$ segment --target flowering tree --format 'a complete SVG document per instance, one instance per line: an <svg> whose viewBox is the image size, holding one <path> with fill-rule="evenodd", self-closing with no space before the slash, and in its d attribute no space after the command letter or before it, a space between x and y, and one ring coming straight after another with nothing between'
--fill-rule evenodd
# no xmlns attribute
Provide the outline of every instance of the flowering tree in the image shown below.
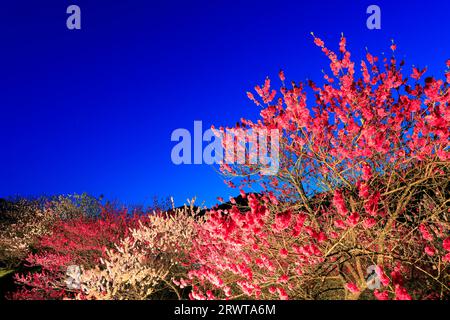
<svg viewBox="0 0 450 320"><path fill-rule="evenodd" d="M87 194L60 196L47 198L43 197L35 199L20 198L10 201L4 201L0 200L0 222L1 226L0 233L0 268L4 267L9 268L18 268L22 262L34 248L39 239L50 232L55 222L71 218L88 217L93 217L98 215L100 206L99 201L93 197Z"/></svg>
<svg viewBox="0 0 450 320"><path fill-rule="evenodd" d="M145 219L138 214L131 214L126 210L119 210L107 206L102 208L102 211L98 217L82 216L56 220L50 233L43 236L36 247L37 252L29 254L26 259L27 267L32 268L29 273L15 275L16 282L22 287L12 295L12 299L59 299L73 296L79 292L80 287L67 286L67 271L69 266L77 266L82 269L89 269L97 265L104 254L123 238L129 235L129 228L136 225Z"/></svg>
<svg viewBox="0 0 450 320"><path fill-rule="evenodd" d="M396 44L391 44L392 57L380 59L368 53L360 65L360 77L355 70L355 64L346 48L346 39L342 36L337 53L327 48L319 38L314 37L314 41L329 59L331 74L324 74L324 84L319 86L310 80L307 85L292 83L291 89L286 87L284 73L280 72L281 87L279 99L268 78L262 87L256 86L257 97L248 92L248 97L261 107L261 119L256 122L242 119L242 125L253 130L276 129L280 132L280 170L276 176L263 176L259 165L222 165L222 171L229 177L237 177L241 188L260 183L265 192L260 196L248 195L249 208L234 207L229 210L212 210L205 225L200 225L191 258L193 267L185 281L193 286L191 298L201 299L250 297L255 298L303 298L307 299L336 298L356 299L364 295L381 299L442 299L450 295L449 280L450 246L448 213L450 209L449 193L450 155L449 145L450 129L450 59L444 79L422 78L426 70L413 69L409 79L404 75L403 62L397 63L395 56ZM375 271L376 289L369 283L367 270L372 267ZM307 105L307 92L314 94L314 102Z"/></svg>
<svg viewBox="0 0 450 320"><path fill-rule="evenodd" d="M143 299L182 298L184 293L173 283L173 278L186 274L186 267L184 263L191 246L191 241L195 236L194 217L199 211L194 209L192 202L190 207L185 206L184 208L171 210L170 214L162 213L150 215L144 222L140 221L138 226L131 229L129 236L121 240L114 249L107 250L105 258L101 260L101 264L95 268L84 271L80 279L84 290L78 294L79 299L128 299L139 300Z"/></svg>
<svg viewBox="0 0 450 320"><path fill-rule="evenodd" d="M52 211L47 208L42 208L37 201L33 201L24 199L19 199L16 201L5 202L0 202L0 221L1 225L0 234L0 268L11 269L17 268L30 252L30 249L38 239L49 231L50 227L55 220L55 216Z"/></svg>

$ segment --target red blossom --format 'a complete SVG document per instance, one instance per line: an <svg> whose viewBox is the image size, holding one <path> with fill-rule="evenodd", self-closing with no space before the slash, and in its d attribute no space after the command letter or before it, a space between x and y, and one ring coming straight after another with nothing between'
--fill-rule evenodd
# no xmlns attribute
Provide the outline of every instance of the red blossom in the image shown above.
<svg viewBox="0 0 450 320"><path fill-rule="evenodd" d="M396 285L395 288L395 300L412 300L411 296L408 293L405 288L401 287L400 285Z"/></svg>
<svg viewBox="0 0 450 320"><path fill-rule="evenodd" d="M322 47L324 47L324 43L320 38L314 37L314 42L317 46Z"/></svg>
<svg viewBox="0 0 450 320"><path fill-rule="evenodd" d="M356 284L354 283L347 283L346 286L347 290L348 290L352 293L359 293L360 291L360 290Z"/></svg>
<svg viewBox="0 0 450 320"><path fill-rule="evenodd" d="M450 251L450 237L447 237L447 238L443 240L443 247L446 251Z"/></svg>
<svg viewBox="0 0 450 320"><path fill-rule="evenodd" d="M433 237L426 226L422 224L419 227L419 231L421 232L423 239L427 240L428 241L433 241L434 238Z"/></svg>
<svg viewBox="0 0 450 320"><path fill-rule="evenodd" d="M433 247L427 246L424 249L425 253L430 256L434 256L436 252L436 251Z"/></svg>
<svg viewBox="0 0 450 320"><path fill-rule="evenodd" d="M375 289L374 292L374 296L375 296L377 300L388 300L389 298L389 293L386 291L381 292L377 289Z"/></svg>
<svg viewBox="0 0 450 320"><path fill-rule="evenodd" d="M285 76L283 71L281 69L279 72L279 77L281 81L285 81Z"/></svg>

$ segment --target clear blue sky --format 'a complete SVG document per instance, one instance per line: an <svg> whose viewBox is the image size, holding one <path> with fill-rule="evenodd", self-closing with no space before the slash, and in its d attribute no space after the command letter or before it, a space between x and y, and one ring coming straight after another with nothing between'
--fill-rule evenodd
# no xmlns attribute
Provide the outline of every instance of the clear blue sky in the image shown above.
<svg viewBox="0 0 450 320"><path fill-rule="evenodd" d="M87 192L132 204L149 204L153 196L174 196L177 206L193 195L210 206L218 196L226 197L237 192L227 188L218 174L208 165L174 166L171 161L170 152L175 143L170 141L170 133L177 128L193 129L193 120L202 120L205 125L231 125L242 117L257 118L258 110L246 97L245 93L268 76L276 80L279 69L284 69L288 80L321 79L321 69L327 69L325 57L312 42L311 30L335 48L341 32L347 36L350 49L355 57L363 56L366 45L374 55L388 50L392 37L398 45L397 57L406 59L409 64L429 67L430 74L440 76L446 59L450 58L450 1L254 1L188 1L78 0L64 1L36 0L32 1L2 1L0 5L0 196L72 193ZM82 29L73 31L66 29L66 8L71 4L79 4L82 14ZM382 30L366 29L366 7L371 4L380 5L382 12Z"/></svg>

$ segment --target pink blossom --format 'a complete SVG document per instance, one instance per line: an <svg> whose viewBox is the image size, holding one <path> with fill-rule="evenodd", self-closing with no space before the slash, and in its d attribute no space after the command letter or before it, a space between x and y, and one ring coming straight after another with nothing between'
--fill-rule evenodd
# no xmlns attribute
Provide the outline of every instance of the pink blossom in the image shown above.
<svg viewBox="0 0 450 320"><path fill-rule="evenodd" d="M442 260L445 262L450 262L450 253L447 253L443 258Z"/></svg>
<svg viewBox="0 0 450 320"><path fill-rule="evenodd" d="M362 176L363 180L365 180L366 181L371 179L372 177L372 169L368 164L364 164L366 165L363 165L362 172L363 173Z"/></svg>
<svg viewBox="0 0 450 320"><path fill-rule="evenodd" d="M356 226L358 224L360 217L360 215L356 212L355 212L348 216L347 220L347 224L352 227Z"/></svg>
<svg viewBox="0 0 450 320"><path fill-rule="evenodd" d="M344 216L348 214L348 210L346 206L341 192L337 190L334 193L333 203L335 206L339 214Z"/></svg>
<svg viewBox="0 0 450 320"><path fill-rule="evenodd" d="M314 42L317 46L322 47L324 46L324 42L319 38L315 37L314 40Z"/></svg>
<svg viewBox="0 0 450 320"><path fill-rule="evenodd" d="M373 227L377 222L374 218L365 218L363 222L363 226L365 229L369 229Z"/></svg>
<svg viewBox="0 0 450 320"><path fill-rule="evenodd" d="M389 293L387 291L381 292L376 289L374 291L374 296L379 300L388 300L389 298Z"/></svg>
<svg viewBox="0 0 450 320"><path fill-rule="evenodd" d="M340 229L347 229L347 226L344 221L340 220L335 220L334 223L335 226Z"/></svg>
<svg viewBox="0 0 450 320"><path fill-rule="evenodd" d="M279 277L277 281L279 283L287 283L289 279L287 275L283 275Z"/></svg>
<svg viewBox="0 0 450 320"><path fill-rule="evenodd" d="M450 237L448 237L444 240L443 241L443 247L446 251L450 251Z"/></svg>
<svg viewBox="0 0 450 320"><path fill-rule="evenodd" d="M356 284L354 283L347 283L346 286L347 290L348 290L353 293L359 293L360 291L360 290Z"/></svg>
<svg viewBox="0 0 450 320"><path fill-rule="evenodd" d="M433 247L427 246L424 249L425 253L430 256L434 256L436 251L435 250Z"/></svg>
<svg viewBox="0 0 450 320"><path fill-rule="evenodd" d="M289 300L289 298L286 292L283 288L278 287L277 289L278 295L279 293L280 300Z"/></svg>
<svg viewBox="0 0 450 320"><path fill-rule="evenodd" d="M279 251L279 253L280 257L285 258L288 256L288 252L285 248L281 248Z"/></svg>
<svg viewBox="0 0 450 320"><path fill-rule="evenodd" d="M379 278L382 285L384 286L388 286L390 282L390 280L388 276L385 273L382 267L380 266L376 266L375 271Z"/></svg>
<svg viewBox="0 0 450 320"><path fill-rule="evenodd" d="M419 227L419 231L421 232L423 239L429 241L433 241L434 238L433 237L425 225L421 224Z"/></svg>
<svg viewBox="0 0 450 320"><path fill-rule="evenodd" d="M290 224L292 215L290 210L287 210L287 211L277 214L275 218L275 223L277 230L281 231L287 228Z"/></svg>
<svg viewBox="0 0 450 320"><path fill-rule="evenodd" d="M395 300L412 300L411 296L408 293L405 288L401 287L400 285L396 285L395 288Z"/></svg>

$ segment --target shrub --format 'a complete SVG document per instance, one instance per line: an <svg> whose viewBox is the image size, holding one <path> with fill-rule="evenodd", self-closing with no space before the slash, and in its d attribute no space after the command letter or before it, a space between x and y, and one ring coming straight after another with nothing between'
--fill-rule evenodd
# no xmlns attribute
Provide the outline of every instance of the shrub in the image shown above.
<svg viewBox="0 0 450 320"><path fill-rule="evenodd" d="M58 196L48 198L44 197L33 199L19 198L8 201L4 200L0 200L0 267L9 268L17 268L33 249L39 239L48 233L55 222L62 220L77 218L98 216L100 212L100 200L86 194L76 195Z"/></svg>
<svg viewBox="0 0 450 320"><path fill-rule="evenodd" d="M118 210L111 207L104 207L98 217L86 216L75 216L55 221L50 233L41 237L36 247L36 252L29 254L26 260L27 266L33 270L24 274L18 274L14 277L21 288L11 296L15 299L55 299L71 297L78 293L79 288L67 288L66 275L68 266L79 266L83 268L91 268L98 264L108 248L112 248L123 238L129 236L129 228L136 225L140 217L137 213L130 215L126 209Z"/></svg>
<svg viewBox="0 0 450 320"><path fill-rule="evenodd" d="M3 200L0 204L0 268L11 269L17 268L28 254L38 238L44 235L48 232L49 228L54 221L55 217L49 208L44 208L37 200L17 199L18 200L7 201Z"/></svg>
<svg viewBox="0 0 450 320"><path fill-rule="evenodd" d="M185 256L190 249L191 241L194 236L194 217L195 213L192 205L188 208L172 210L170 215L163 213L151 215L144 221L139 221L139 226L131 230L129 236L124 239L113 249L107 250L105 259L101 259L100 266L84 272L81 278L84 290L78 297L84 299L128 299L139 300L143 299L182 298L182 293L172 282L173 278L185 273L185 268L182 263L185 259Z"/></svg>
<svg viewBox="0 0 450 320"><path fill-rule="evenodd" d="M97 217L101 214L102 210L102 204L101 206L102 196L96 198L86 193L82 193L83 194L63 195L55 196L51 197L45 201L46 205L51 209L58 218L63 219L67 219L83 217L89 217L93 218Z"/></svg>
<svg viewBox="0 0 450 320"><path fill-rule="evenodd" d="M381 61L369 53L361 64L361 77L357 78L355 66L346 47L346 39L341 37L338 54L330 50L315 36L314 41L329 59L332 76L325 74L322 87L309 80L308 91L314 94L314 104L306 105L307 88L302 84L293 83L291 90L284 85L285 77L281 71L281 97L275 100L277 92L270 89L269 78L262 87L256 86L257 98L251 93L247 94L261 109L261 119L256 122L243 119L240 126L255 130L278 129L280 133L280 170L276 176L262 176L260 165L223 165L222 170L225 175L239 181L241 189L259 182L265 192L259 197L249 195L249 209L211 210L205 224L198 226L191 257L192 268L186 281L193 286L190 298L199 299L230 298L285 299L290 298L315 299L329 298L348 299L366 298L389 299L443 299L449 296L449 199L450 152L449 148L450 126L450 69L446 71L444 80L428 77L423 84L420 80L425 70L414 69L409 80L403 74L403 62L397 63L394 55ZM367 269L372 266L376 271L376 278L381 282L379 290L368 291Z"/></svg>

